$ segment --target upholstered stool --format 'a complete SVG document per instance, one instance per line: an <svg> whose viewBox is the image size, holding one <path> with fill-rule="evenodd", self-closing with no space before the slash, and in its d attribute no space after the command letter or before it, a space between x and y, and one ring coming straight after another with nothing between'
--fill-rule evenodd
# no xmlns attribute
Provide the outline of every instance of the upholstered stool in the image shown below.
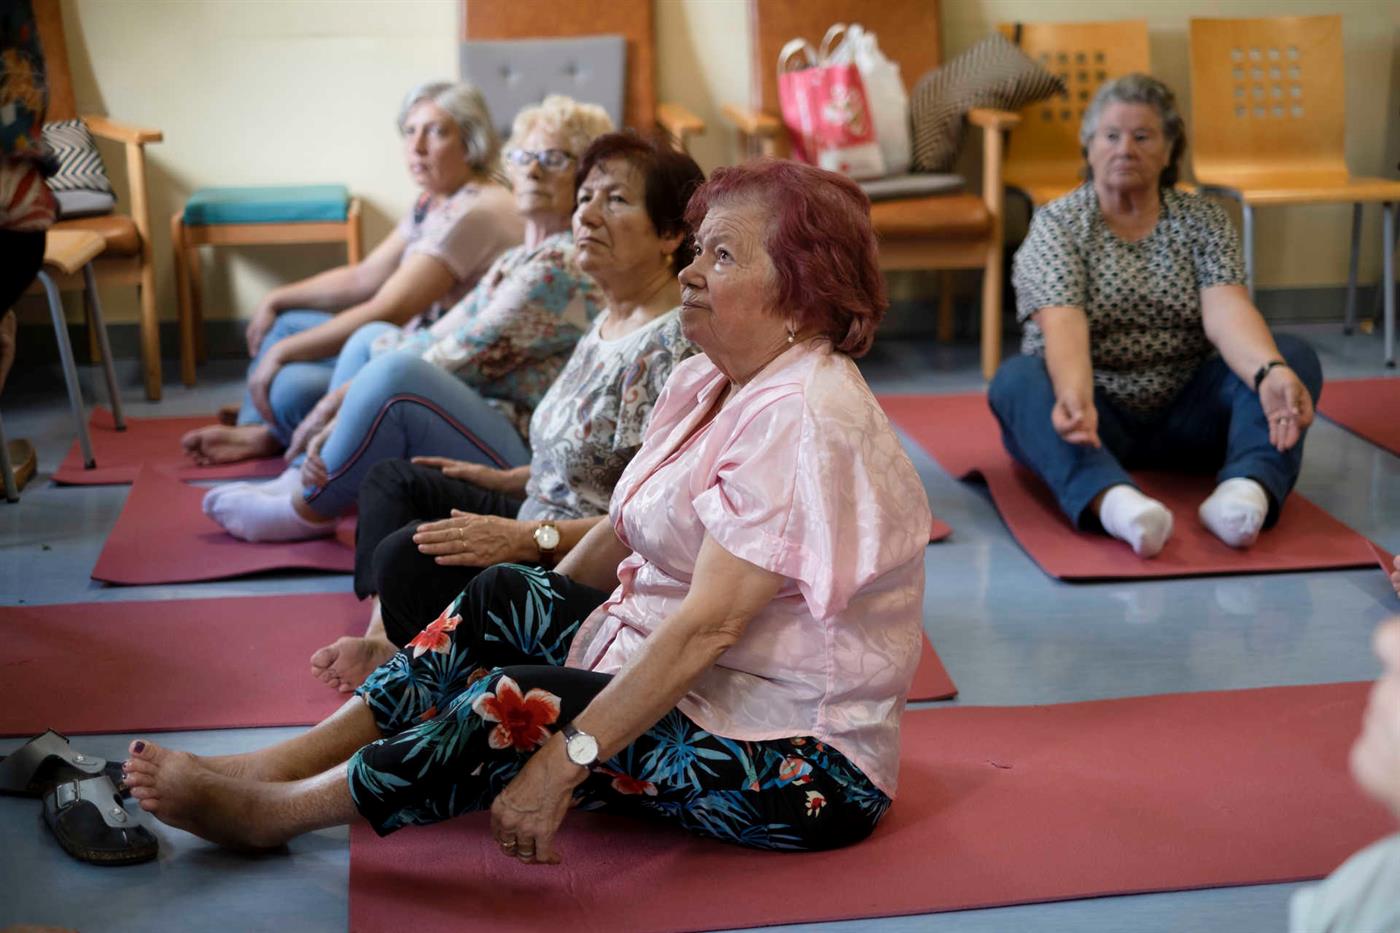
<svg viewBox="0 0 1400 933"><path fill-rule="evenodd" d="M181 368L184 385L194 385L196 362L207 358L202 322L200 246L214 246L345 242L349 263L359 263L362 253L359 199L351 197L343 185L314 186L232 187L199 189L190 196L182 210L171 217L171 234L177 281Z"/></svg>

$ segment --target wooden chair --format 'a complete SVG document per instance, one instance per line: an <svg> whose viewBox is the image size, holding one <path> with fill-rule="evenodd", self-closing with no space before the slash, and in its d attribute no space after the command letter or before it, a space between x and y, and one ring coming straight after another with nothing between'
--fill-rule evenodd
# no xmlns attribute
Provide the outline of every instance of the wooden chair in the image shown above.
<svg viewBox="0 0 1400 933"><path fill-rule="evenodd" d="M81 118L94 136L124 144L130 203L128 212L59 221L51 229L56 232L84 230L103 236L105 247L93 264L98 283L133 284L138 287L141 307L140 326L142 364L147 398L157 401L161 396L161 357L144 145L163 140L161 131L122 124L102 116L77 114L59 0L35 0L33 5L45 58L49 95L48 122ZM83 288L82 275L68 274L57 277L57 284L64 289Z"/></svg>
<svg viewBox="0 0 1400 933"><path fill-rule="evenodd" d="M577 37L591 35L620 35L626 39L627 69L624 109L625 125L644 131L659 127L683 150L688 148L688 137L704 133L705 123L681 105L657 101L656 85L654 0L573 0L565 4L554 0L463 0L463 39L494 40Z"/></svg>
<svg viewBox="0 0 1400 933"><path fill-rule="evenodd" d="M1066 95L1028 106L1020 110L1021 123L1010 136L1003 174L1008 187L1022 192L1034 210L1074 189L1081 183L1084 160L1078 134L1086 108L1104 82L1135 72L1151 73L1146 19L1107 22L1020 24L1019 46L1027 55L1061 78L1068 90ZM1016 41L1016 25L1004 23L997 28L1010 40Z"/></svg>
<svg viewBox="0 0 1400 933"><path fill-rule="evenodd" d="M1021 119L1010 112L980 109L968 113L968 121L983 130L982 194L960 193L877 201L872 205L872 221L879 239L882 265L887 270L937 269L946 271L940 289L939 334L943 340L951 336L951 277L946 270L983 269L981 357L984 376L991 378L1001 357L1003 224L1002 133ZM779 113L776 72L779 50L787 41L800 36L817 45L829 26L837 22L858 22L876 34L885 55L899 64L907 88L942 62L938 0L891 0L867 4L846 0L750 0L752 93L749 107L727 105L723 111L736 129L748 154L786 156L789 144Z"/></svg>
<svg viewBox="0 0 1400 933"><path fill-rule="evenodd" d="M1345 160L1344 59L1341 15L1234 20L1192 18L1190 25L1194 173L1202 189L1237 199L1242 205L1246 271L1251 296L1255 288L1254 207L1293 204L1348 203L1354 205L1345 328L1349 334L1355 323L1355 298L1362 206L1379 201L1383 207L1385 342L1386 366L1394 366L1394 206L1400 199L1400 181L1351 175Z"/></svg>

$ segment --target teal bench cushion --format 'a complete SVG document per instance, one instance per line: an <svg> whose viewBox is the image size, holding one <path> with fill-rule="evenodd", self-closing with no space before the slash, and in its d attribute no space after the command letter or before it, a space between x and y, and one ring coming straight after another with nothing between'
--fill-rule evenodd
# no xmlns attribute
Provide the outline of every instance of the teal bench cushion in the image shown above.
<svg viewBox="0 0 1400 933"><path fill-rule="evenodd" d="M343 221L347 218L349 196L348 187L340 185L313 185L309 186L235 187L204 188L191 193L184 210L184 224L192 226L231 224L285 223Z"/></svg>

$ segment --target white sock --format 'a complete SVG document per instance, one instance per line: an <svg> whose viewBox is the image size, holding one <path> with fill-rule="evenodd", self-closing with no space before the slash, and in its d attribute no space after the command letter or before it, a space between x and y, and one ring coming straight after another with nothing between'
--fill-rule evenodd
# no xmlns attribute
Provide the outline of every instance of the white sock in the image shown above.
<svg viewBox="0 0 1400 933"><path fill-rule="evenodd" d="M1161 503L1144 495L1132 486L1122 484L1111 487L1103 496L1099 510L1099 519L1105 530L1112 536L1128 543L1139 557L1150 558L1159 553L1170 536L1173 525L1173 514Z"/></svg>
<svg viewBox="0 0 1400 933"><path fill-rule="evenodd" d="M1224 480L1201 505L1198 514L1203 524L1227 545L1237 548L1247 548L1256 541L1267 515L1269 500L1266 492L1257 481L1243 476Z"/></svg>
<svg viewBox="0 0 1400 933"><path fill-rule="evenodd" d="M230 489L211 503L207 495L205 501L205 513L217 522L234 537L251 542L291 541L308 539L333 534L336 523L332 520L317 522L309 521L298 515L292 503L291 494L264 495L256 484L240 484L250 488Z"/></svg>
<svg viewBox="0 0 1400 933"><path fill-rule="evenodd" d="M281 474L271 480L260 482L245 481L219 484L209 489L202 502L204 514L212 518L220 500L229 495L238 495L253 494L287 496L302 489L299 467L290 467Z"/></svg>

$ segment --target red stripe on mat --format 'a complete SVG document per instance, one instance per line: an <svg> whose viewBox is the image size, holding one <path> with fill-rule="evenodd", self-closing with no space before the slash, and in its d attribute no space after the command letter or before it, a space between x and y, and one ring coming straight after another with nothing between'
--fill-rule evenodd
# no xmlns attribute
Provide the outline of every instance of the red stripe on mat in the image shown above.
<svg viewBox="0 0 1400 933"><path fill-rule="evenodd" d="M184 456L180 440L187 431L216 424L215 416L141 418L126 416L127 431L117 432L112 412L98 405L91 413L89 425L96 466L91 470L84 469L80 448L76 440L52 479L59 484L80 485L125 484L133 482L142 465L158 466L183 479L224 479L270 477L278 475L287 466L279 456L216 466L203 467L194 465Z"/></svg>
<svg viewBox="0 0 1400 933"><path fill-rule="evenodd" d="M1374 378L1352 380L1328 381L1325 385L1318 403L1319 412L1346 429L1394 454L1400 455L1400 378Z"/></svg>
<svg viewBox="0 0 1400 933"><path fill-rule="evenodd" d="M354 566L353 539L354 519L341 520L336 537L285 543L250 543L235 539L202 512L201 505L206 489L187 484L163 472L145 466L132 485L122 512L106 541L91 575L96 580L125 585L139 585L228 579L267 571L293 569L350 572Z"/></svg>
<svg viewBox="0 0 1400 933"><path fill-rule="evenodd" d="M1214 487L1213 477L1135 471L1133 475L1147 494L1162 501L1175 515L1175 529L1163 552L1151 559L1138 559L1126 545L1103 534L1075 532L1063 516L1048 489L1028 471L1013 462L1002 446L999 428L982 394L931 396L880 396L880 402L891 419L952 475L964 480L976 474L984 477L1000 515L1022 547L1045 572L1066 580L1165 577L1323 569L1369 566L1375 561L1368 541L1296 492L1288 497L1279 522L1247 550L1231 549L1208 532L1197 518L1197 508Z"/></svg>
<svg viewBox="0 0 1400 933"><path fill-rule="evenodd" d="M565 916L572 931L683 931L891 916L1132 893L1292 881L1323 876L1352 852L1389 831L1394 819L1356 791L1347 771L1347 749L1357 732L1369 685L1361 683L1159 696L1052 706L921 710L905 714L900 796L871 839L842 851L796 854L758 852L688 836L676 830L600 813L570 813L558 838L564 861L553 867L525 866L500 856L483 813L428 827L410 827L381 840L361 823L351 829L350 930L446 931L471 926L510 931L551 929Z"/></svg>
<svg viewBox="0 0 1400 933"><path fill-rule="evenodd" d="M29 735L51 728L68 734L306 725L317 723L347 698L311 676L309 658L314 651L341 636L363 634L370 610L348 593L192 600L128 601L0 608L0 735Z"/></svg>

